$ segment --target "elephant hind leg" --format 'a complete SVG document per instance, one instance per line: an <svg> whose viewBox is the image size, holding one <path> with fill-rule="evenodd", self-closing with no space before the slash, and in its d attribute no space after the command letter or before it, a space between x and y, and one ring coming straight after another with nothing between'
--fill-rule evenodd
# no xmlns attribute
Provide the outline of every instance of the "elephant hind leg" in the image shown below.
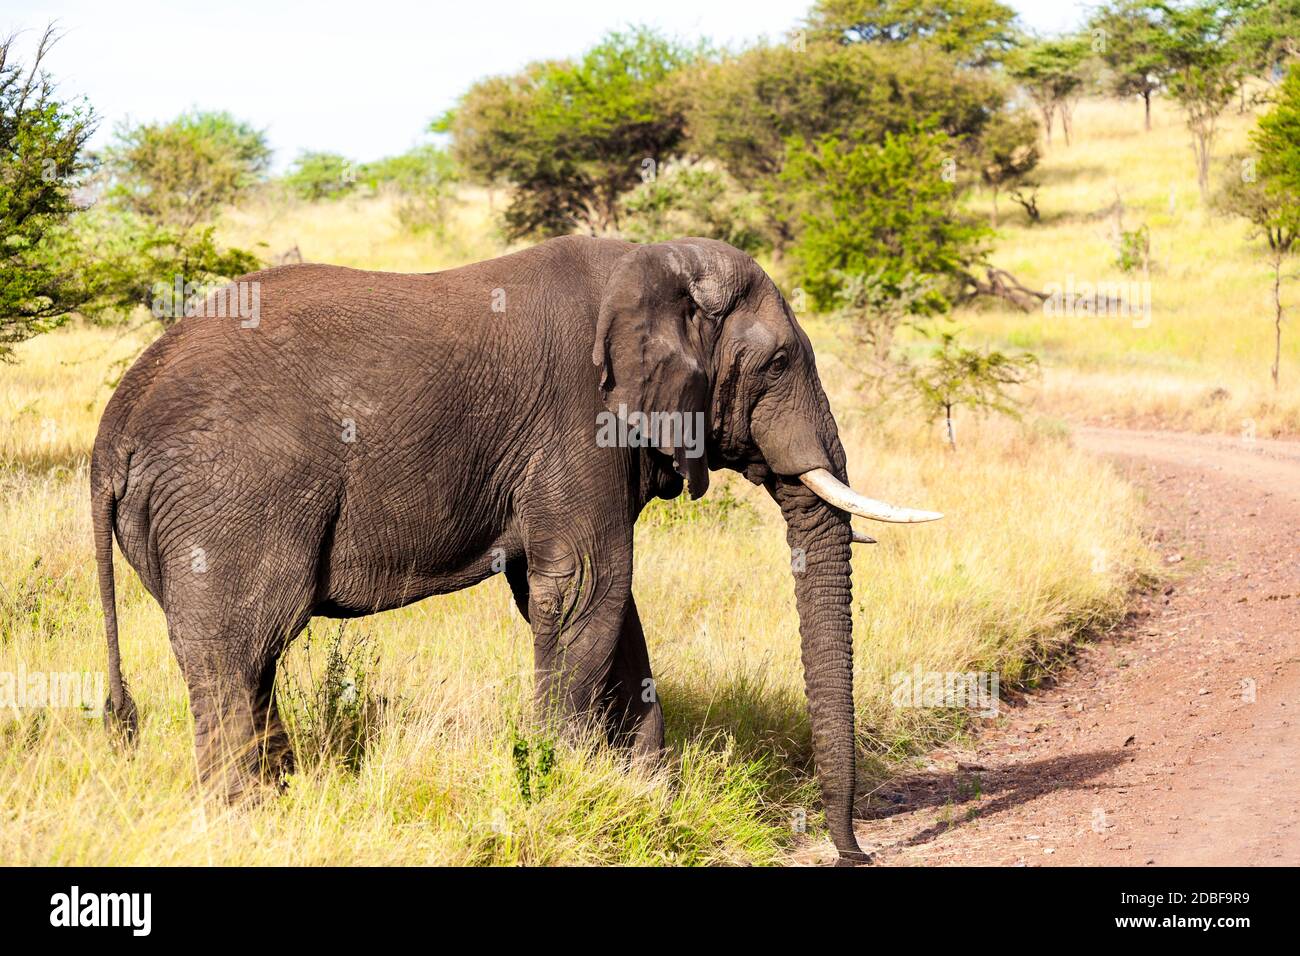
<svg viewBox="0 0 1300 956"><path fill-rule="evenodd" d="M279 653L249 651L249 642L239 639L244 628L227 626L220 629L216 640L202 641L187 639L185 628L173 629L173 641L189 690L195 729L195 746L199 779L205 789L233 804L241 802L263 784L279 786L294 767L294 756L289 738L279 714L274 689ZM287 640L274 642L282 648Z"/></svg>
<svg viewBox="0 0 1300 956"><path fill-rule="evenodd" d="M289 736L280 716L275 687L278 659L278 655L265 664L255 701L255 721L254 732L260 744L259 761L259 771L262 781L277 788L283 786L296 767L296 761Z"/></svg>
<svg viewBox="0 0 1300 956"><path fill-rule="evenodd" d="M233 805L240 803L255 793L260 777L258 772L259 750L256 735L257 724L253 702L243 688L232 683L220 688L210 685L191 692L191 706L195 723L195 747L200 783L208 793Z"/></svg>
<svg viewBox="0 0 1300 956"><path fill-rule="evenodd" d="M241 802L265 783L278 784L294 765L291 744L277 707L275 683L279 657L310 619L315 583L310 560L305 559L295 586L284 577L254 569L254 573L225 574L217 561L196 581L169 582L167 614L172 646L187 684L195 727L195 745L199 777L204 788L231 803Z"/></svg>

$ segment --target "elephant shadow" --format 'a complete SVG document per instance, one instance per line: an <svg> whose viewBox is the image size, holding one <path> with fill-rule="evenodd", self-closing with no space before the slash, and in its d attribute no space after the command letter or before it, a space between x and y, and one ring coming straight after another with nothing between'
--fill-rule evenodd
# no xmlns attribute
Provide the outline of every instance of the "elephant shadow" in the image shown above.
<svg viewBox="0 0 1300 956"><path fill-rule="evenodd" d="M884 772L882 776L867 772L854 812L859 821L881 820L923 809L968 809L969 813L954 812L950 819L929 825L900 842L900 847L923 844L977 816L986 819L1057 791L1110 786L1094 781L1130 757L1122 748L1063 755L994 767L959 765L956 770L908 772ZM772 687L756 677L742 674L719 682L695 683L664 682L666 737L672 750L713 740L729 742L734 759L761 760L777 772L770 781L774 801L793 796L815 771L805 699L798 691ZM872 758L860 753L861 765L872 766Z"/></svg>
<svg viewBox="0 0 1300 956"><path fill-rule="evenodd" d="M1109 749L1054 757L992 768L960 765L953 771L928 771L895 776L858 799L855 816L859 821L879 820L928 808L954 808L969 807L969 811L935 823L900 841L898 846L914 846L926 843L976 817L986 819L1057 791L1081 789L1110 789L1111 785L1095 783L1096 779L1128 759L1130 754L1118 749Z"/></svg>

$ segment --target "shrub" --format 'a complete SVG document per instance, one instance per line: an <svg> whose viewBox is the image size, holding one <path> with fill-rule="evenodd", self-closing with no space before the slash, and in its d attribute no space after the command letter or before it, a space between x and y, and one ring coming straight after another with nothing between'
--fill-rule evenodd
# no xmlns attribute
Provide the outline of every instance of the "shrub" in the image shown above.
<svg viewBox="0 0 1300 956"><path fill-rule="evenodd" d="M56 96L53 80L42 68L42 62L57 38L51 29L44 31L31 63L18 63L13 56L14 36L0 37L0 361L10 356L13 345L57 325L64 315L82 305L88 296L82 268L59 253L60 233L76 209L72 191L90 166L82 150L95 125L91 109L66 103Z"/></svg>
<svg viewBox="0 0 1300 956"><path fill-rule="evenodd" d="M272 155L264 133L224 112L187 112L166 123L118 126L113 143L105 153L105 165L113 183L109 195L118 207L181 237L214 221L222 208L236 201L265 176Z"/></svg>
<svg viewBox="0 0 1300 956"><path fill-rule="evenodd" d="M803 230L794 250L803 285L821 309L833 307L846 274L874 275L886 294L898 297L909 282L930 282L928 290L912 307L917 314L944 312L958 292L969 267L982 257L989 227L971 220L958 209L956 182L944 172L955 148L947 135L933 130L886 136L882 144L849 146L830 136L814 146L793 139L783 180L794 192L802 211Z"/></svg>
<svg viewBox="0 0 1300 956"><path fill-rule="evenodd" d="M754 255L769 247L762 228L761 213L753 197L741 190L722 170L700 163L670 164L657 175L631 192L625 202L626 212L623 231L627 238L640 242L659 242L687 236L698 236L721 240Z"/></svg>
<svg viewBox="0 0 1300 956"><path fill-rule="evenodd" d="M283 182L292 193L302 199L309 201L338 198L354 190L358 181L357 167L347 158L336 153L308 151L301 154L295 159Z"/></svg>
<svg viewBox="0 0 1300 956"><path fill-rule="evenodd" d="M280 712L298 758L306 767L334 761L351 772L359 771L369 745L378 731L383 701L373 693L369 682L378 665L378 650L367 631L348 641L345 622L319 641L310 627L281 667L277 692Z"/></svg>
<svg viewBox="0 0 1300 956"><path fill-rule="evenodd" d="M441 231L445 224L448 213L455 200L455 187L459 177L451 157L445 150L426 144L399 155L383 159L365 166L362 172L363 181L373 192L390 194L397 199L397 217L403 226L413 232L428 230Z"/></svg>

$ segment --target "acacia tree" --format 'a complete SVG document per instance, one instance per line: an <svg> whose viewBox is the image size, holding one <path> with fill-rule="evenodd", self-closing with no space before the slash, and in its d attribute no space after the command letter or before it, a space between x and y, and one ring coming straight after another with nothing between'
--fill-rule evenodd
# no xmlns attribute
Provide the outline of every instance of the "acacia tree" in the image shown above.
<svg viewBox="0 0 1300 956"><path fill-rule="evenodd" d="M1083 39L1066 37L1033 41L1014 51L1007 61L1008 71L1023 87L1042 115L1047 141L1051 145L1053 120L1059 113L1066 146L1070 145L1073 107L1084 87L1086 79L1085 66L1090 50Z"/></svg>
<svg viewBox="0 0 1300 956"><path fill-rule="evenodd" d="M909 368L907 381L929 422L944 418L949 446L956 451L956 434L953 416L954 409L963 406L982 413L993 412L1018 417L1017 403L1007 390L1029 381L1038 371L1038 359L1031 354L1008 355L999 351L967 348L957 344L957 332L942 332L940 342L926 363Z"/></svg>
<svg viewBox="0 0 1300 956"><path fill-rule="evenodd" d="M693 57L693 53L644 28L624 33L613 32L576 62L533 63L516 76L489 79L472 86L455 109L434 123L434 130L452 133L454 158L469 175L489 184L510 183L514 196L503 218L509 238L561 235L583 227L594 234L618 229L623 197L675 153L685 136L684 107L669 77Z"/></svg>
<svg viewBox="0 0 1300 956"><path fill-rule="evenodd" d="M985 65L1001 60L1016 43L1015 25L1016 11L998 0L817 0L809 16L808 23L815 36L843 43L862 42L888 44L926 43L971 65Z"/></svg>
<svg viewBox="0 0 1300 956"><path fill-rule="evenodd" d="M906 133L922 118L950 136L953 160L967 160L990 117L1003 108L1007 85L989 70L964 69L951 55L910 45L858 42L845 44L813 40L803 51L784 46L762 46L720 61L699 63L684 76L683 84L693 91L688 114L691 151L717 160L733 180L758 199L772 246L781 253L797 240L800 224L799 211L782 176L792 138L809 144L831 135L846 144L880 144L887 135Z"/></svg>
<svg viewBox="0 0 1300 956"><path fill-rule="evenodd" d="M62 317L82 306L90 295L84 272L59 254L60 235L77 208L72 191L91 165L82 150L95 125L91 108L62 101L42 64L58 36L48 27L38 40L29 64L17 60L14 34L0 39L0 360L10 359L14 345L57 324Z"/></svg>
<svg viewBox="0 0 1300 956"><path fill-rule="evenodd" d="M1243 71L1249 74L1261 74L1272 80L1275 74L1288 59L1300 58L1300 0L1234 0L1243 10L1240 22L1233 34L1232 43L1235 55Z"/></svg>
<svg viewBox="0 0 1300 956"><path fill-rule="evenodd" d="M1095 11L1088 25L1092 38L1092 48L1107 69L1106 84L1110 92L1118 97L1140 96L1144 105L1144 129L1151 130L1151 98L1162 84L1168 64L1161 52L1157 12L1148 0L1114 0Z"/></svg>
<svg viewBox="0 0 1300 956"><path fill-rule="evenodd" d="M1158 13L1158 49L1168 66L1168 88L1182 109L1191 137L1199 187L1203 197L1209 197L1212 151L1220 116L1236 96L1241 80L1239 63L1229 42L1240 16L1240 6L1220 0L1199 0L1187 5L1152 3L1152 9Z"/></svg>
<svg viewBox="0 0 1300 956"><path fill-rule="evenodd" d="M992 224L995 229L999 224L998 197L1002 189L1010 188L1014 191L1019 187L1036 187L1025 178L1038 163L1038 125L1031 114L1021 111L1001 111L990 118L980 139L978 163L980 179L992 192ZM1026 209L1033 220L1034 215L1027 200Z"/></svg>
<svg viewBox="0 0 1300 956"><path fill-rule="evenodd" d="M1283 268L1300 242L1300 67L1292 67L1281 86L1275 108L1261 117L1251 140L1258 153L1257 162L1243 161L1238 172L1230 176L1219 199L1220 205L1253 223L1255 235L1264 238L1273 272L1274 352L1271 374L1275 388L1279 385L1281 343L1284 309L1282 300Z"/></svg>
<svg viewBox="0 0 1300 956"><path fill-rule="evenodd" d="M272 156L264 133L224 112L188 112L168 122L119 126L103 160L109 180L105 206L87 219L83 243L104 249L96 289L96 311L121 314L151 302L157 285L173 283L177 277L199 288L258 269L261 260L250 251L220 246L214 237L218 214L264 177ZM172 312L154 315L166 326L179 317Z"/></svg>

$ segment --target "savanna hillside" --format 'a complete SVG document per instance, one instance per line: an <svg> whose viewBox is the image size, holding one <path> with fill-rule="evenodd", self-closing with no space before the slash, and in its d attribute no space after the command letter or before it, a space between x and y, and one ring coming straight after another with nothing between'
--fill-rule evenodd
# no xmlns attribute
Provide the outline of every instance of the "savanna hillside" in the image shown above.
<svg viewBox="0 0 1300 956"><path fill-rule="evenodd" d="M1264 242L1243 219L1215 211L1198 194L1189 136L1180 111L1165 99L1153 101L1151 132L1144 132L1141 102L1085 99L1076 110L1074 140L1068 148L1058 140L1045 153L1039 172L1042 222L1033 225L1019 208L1002 200L1002 222L992 261L1032 288L1150 282L1150 315L1052 315L1042 308L1025 313L1009 307L959 309L954 320L1002 346L1032 349L1047 369L1033 402L1045 414L1104 424L1210 431L1239 436L1284 437L1300 435L1300 337L1284 324L1280 384L1275 390L1269 374L1273 356L1273 277ZM1248 155L1257 111L1240 114L1233 107L1222 117L1216 145L1216 177L1233 176L1241 157ZM1122 272L1117 265L1114 206L1121 199L1125 230L1148 226L1151 245L1150 275ZM986 191L971 197L971 207L990 208ZM1295 303L1295 291L1283 286L1284 303Z"/></svg>

